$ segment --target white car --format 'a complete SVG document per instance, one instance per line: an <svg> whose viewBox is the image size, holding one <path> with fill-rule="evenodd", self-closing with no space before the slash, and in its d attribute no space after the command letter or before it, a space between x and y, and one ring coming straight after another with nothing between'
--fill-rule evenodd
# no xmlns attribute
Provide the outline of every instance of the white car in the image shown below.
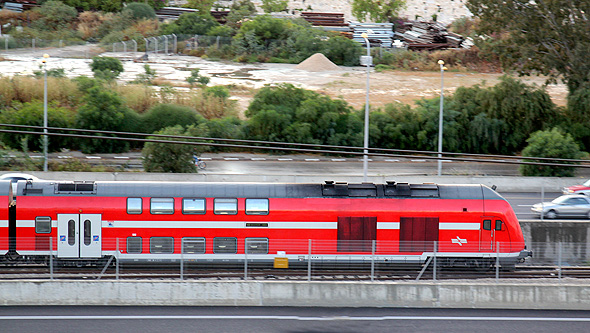
<svg viewBox="0 0 590 333"><path fill-rule="evenodd" d="M30 180L35 181L40 179L38 177L29 174L23 173L5 173L7 174L0 175L0 180L9 180L11 181L13 193L16 194L17 192L17 182L20 180Z"/></svg>
<svg viewBox="0 0 590 333"><path fill-rule="evenodd" d="M558 217L581 217L590 219L590 197L578 194L571 194L569 195L563 195L550 202L538 203L534 205L531 209L533 213L544 216L549 219L554 219Z"/></svg>

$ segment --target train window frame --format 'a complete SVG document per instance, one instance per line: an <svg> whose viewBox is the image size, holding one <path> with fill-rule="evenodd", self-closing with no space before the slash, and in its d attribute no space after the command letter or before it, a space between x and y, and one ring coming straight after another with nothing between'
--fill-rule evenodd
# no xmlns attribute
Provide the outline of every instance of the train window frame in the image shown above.
<svg viewBox="0 0 590 333"><path fill-rule="evenodd" d="M174 252L174 237L160 236L153 236L155 237L150 237L150 254L173 254ZM157 248L162 248L162 250L160 250L156 251ZM165 243L157 243L159 242L167 242Z"/></svg>
<svg viewBox="0 0 590 333"><path fill-rule="evenodd" d="M215 198L213 203L214 207L214 214L219 215L236 215L238 211L238 202L237 198Z"/></svg>
<svg viewBox="0 0 590 333"><path fill-rule="evenodd" d="M138 214L142 214L143 210L143 198L139 197L128 197L127 200L127 214L134 214L132 215ZM138 203L140 204L138 206L137 202Z"/></svg>
<svg viewBox="0 0 590 333"><path fill-rule="evenodd" d="M267 238L255 237L251 237L249 238L245 238L245 249L247 254L268 254L269 248L269 239ZM251 247L254 245L256 247ZM258 247L261 246L263 247Z"/></svg>
<svg viewBox="0 0 590 333"><path fill-rule="evenodd" d="M128 236L126 240L126 250L128 254L141 254L143 251L143 241L142 237L136 236ZM131 244L131 247L130 245L130 241L135 241L138 240L139 242L139 251L135 251L133 247L133 246L137 246L137 244Z"/></svg>
<svg viewBox="0 0 590 333"><path fill-rule="evenodd" d="M267 198L246 198L245 201L245 211L246 215L268 215L269 213L269 199ZM265 204L260 205L254 204L254 202L264 202ZM255 207L249 207L249 203L254 206Z"/></svg>
<svg viewBox="0 0 590 333"><path fill-rule="evenodd" d="M492 230L491 228L491 224L492 220L490 219L485 219L487 220L483 220L483 230Z"/></svg>
<svg viewBox="0 0 590 333"><path fill-rule="evenodd" d="M181 249L183 254L205 254L206 252L206 238L204 237L183 237L181 243L182 241L182 249ZM187 251L187 244L192 244L190 243L195 244L202 245L202 251Z"/></svg>
<svg viewBox="0 0 590 333"><path fill-rule="evenodd" d="M35 232L39 234L47 234L51 233L52 229L52 221L51 217L47 216L37 216L35 219Z"/></svg>
<svg viewBox="0 0 590 333"><path fill-rule="evenodd" d="M170 197L157 197L153 198L150 198L150 213L156 215L170 215L174 214L174 198Z"/></svg>
<svg viewBox="0 0 590 333"><path fill-rule="evenodd" d="M503 221L501 220L495 220L495 223L494 230L499 231L503 230L502 229Z"/></svg>
<svg viewBox="0 0 590 333"><path fill-rule="evenodd" d="M206 214L206 206L207 208L206 199L204 198L182 198L182 214L189 215L202 215ZM190 201L195 202L202 202L202 209L187 208L187 205L184 203L188 201L189 203Z"/></svg>
<svg viewBox="0 0 590 333"><path fill-rule="evenodd" d="M236 254L238 246L236 237L213 237L213 252L216 254Z"/></svg>

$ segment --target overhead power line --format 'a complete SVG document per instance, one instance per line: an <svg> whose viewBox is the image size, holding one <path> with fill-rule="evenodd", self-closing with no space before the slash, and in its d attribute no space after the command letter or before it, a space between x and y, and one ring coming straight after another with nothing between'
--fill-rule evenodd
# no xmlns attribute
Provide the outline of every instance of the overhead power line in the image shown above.
<svg viewBox="0 0 590 333"><path fill-rule="evenodd" d="M47 127L48 130L111 135L114 136L105 136L85 134L62 133L5 129L0 129L0 133L7 133L33 135L45 135L63 137L68 137L125 141L162 143L233 148L282 151L304 153L316 153L342 155L364 156L364 148L359 147L276 142L218 138L139 133L67 128L53 127ZM441 159L447 160L486 163L515 164L568 167L590 168L590 165L583 165L590 162L589 160L563 159L540 157L521 157L505 155L495 155L460 153L443 152ZM439 156L427 156L415 154L438 154L438 152L415 150L405 150L382 148L369 148L369 155L383 157L419 158L431 160L438 160ZM44 126L35 126L8 124L0 124L2 127L44 130ZM528 162L530 161L552 161L550 162ZM176 141L178 140L197 140L195 141ZM161 140L163 139L177 139L175 140ZM159 138L161 139L152 139L148 137ZM565 163L553 163L557 161Z"/></svg>

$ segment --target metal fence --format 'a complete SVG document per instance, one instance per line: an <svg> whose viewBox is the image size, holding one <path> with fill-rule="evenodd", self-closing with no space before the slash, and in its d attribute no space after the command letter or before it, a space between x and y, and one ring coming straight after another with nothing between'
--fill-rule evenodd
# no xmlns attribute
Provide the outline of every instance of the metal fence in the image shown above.
<svg viewBox="0 0 590 333"><path fill-rule="evenodd" d="M469 279L545 278L560 279L587 276L590 271L590 255L587 243L534 243L527 246L534 254L523 263L518 263L514 269L505 261L509 244L497 243L490 249L482 251L479 245L464 244L461 252L449 254L450 244L442 242L351 241L301 240L269 240L265 238L225 239L225 243L217 243L216 239L194 237L179 239L168 237L169 241L146 239L139 243L130 243L130 238L103 239L96 258L82 258L85 243L91 244L92 240L80 239L73 254L61 252L66 238L56 239L52 237L18 238L16 242L5 237L0 239L0 249L16 248L19 256L13 253L6 254L0 265L0 279L38 278L43 279L151 279L158 278L191 279L230 279L246 280L271 279L305 281L332 280L424 280ZM450 257L464 259L453 262L453 267L449 267Z"/></svg>

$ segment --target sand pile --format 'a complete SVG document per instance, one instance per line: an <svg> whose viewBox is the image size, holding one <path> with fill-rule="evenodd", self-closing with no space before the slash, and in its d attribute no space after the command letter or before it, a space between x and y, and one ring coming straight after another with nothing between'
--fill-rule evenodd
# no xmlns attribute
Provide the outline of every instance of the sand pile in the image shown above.
<svg viewBox="0 0 590 333"><path fill-rule="evenodd" d="M327 57L320 53L316 53L305 60L299 64L294 68L304 70L312 72L331 71L336 71L341 69L337 65L330 61Z"/></svg>

